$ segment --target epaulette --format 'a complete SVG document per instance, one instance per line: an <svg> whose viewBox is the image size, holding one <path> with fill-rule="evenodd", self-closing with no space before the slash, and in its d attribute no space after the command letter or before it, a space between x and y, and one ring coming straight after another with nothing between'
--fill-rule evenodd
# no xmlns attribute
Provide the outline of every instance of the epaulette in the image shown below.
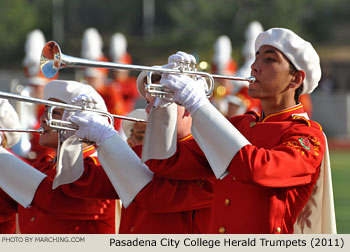
<svg viewBox="0 0 350 252"><path fill-rule="evenodd" d="M322 126L318 123L309 119L304 117L305 116L297 115L292 115L291 119L297 121L302 122L309 126L309 127L313 127L320 130L321 132L322 130Z"/></svg>

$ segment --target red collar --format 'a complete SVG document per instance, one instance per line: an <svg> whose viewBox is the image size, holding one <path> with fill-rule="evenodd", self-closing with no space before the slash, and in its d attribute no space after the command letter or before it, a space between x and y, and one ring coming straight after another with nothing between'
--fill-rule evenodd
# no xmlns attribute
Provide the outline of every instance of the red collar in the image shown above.
<svg viewBox="0 0 350 252"><path fill-rule="evenodd" d="M85 158L90 156L96 153L96 151L95 146L88 146L87 148L83 149L83 159L85 159Z"/></svg>
<svg viewBox="0 0 350 252"><path fill-rule="evenodd" d="M304 113L305 112L302 104L298 104L296 105L291 107L280 111L269 115L262 119L261 120L261 116L259 119L262 123L265 122L282 121L286 120L292 116L294 114Z"/></svg>
<svg viewBox="0 0 350 252"><path fill-rule="evenodd" d="M183 142L189 140L193 138L192 134L189 134L189 135L178 140L178 142Z"/></svg>

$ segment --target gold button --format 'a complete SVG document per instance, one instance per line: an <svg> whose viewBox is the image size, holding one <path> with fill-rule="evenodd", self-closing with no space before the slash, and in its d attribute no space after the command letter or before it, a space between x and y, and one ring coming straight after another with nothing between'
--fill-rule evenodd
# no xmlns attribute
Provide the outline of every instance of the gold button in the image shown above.
<svg viewBox="0 0 350 252"><path fill-rule="evenodd" d="M134 227L133 225L130 230L130 232L133 232L135 228Z"/></svg>
<svg viewBox="0 0 350 252"><path fill-rule="evenodd" d="M253 120L250 124L250 126L251 128L255 126L256 124L255 120L254 122Z"/></svg>
<svg viewBox="0 0 350 252"><path fill-rule="evenodd" d="M230 200L229 199L225 199L225 206L230 206Z"/></svg>
<svg viewBox="0 0 350 252"><path fill-rule="evenodd" d="M232 180L235 181L237 180L237 178L233 176L232 175Z"/></svg>
<svg viewBox="0 0 350 252"><path fill-rule="evenodd" d="M276 232L279 233L281 232L281 228L279 227L277 227Z"/></svg>
<svg viewBox="0 0 350 252"><path fill-rule="evenodd" d="M219 230L220 235L221 234L225 233L225 231L226 231L224 227L220 227Z"/></svg>
<svg viewBox="0 0 350 252"><path fill-rule="evenodd" d="M34 216L29 220L32 222L37 218Z"/></svg>

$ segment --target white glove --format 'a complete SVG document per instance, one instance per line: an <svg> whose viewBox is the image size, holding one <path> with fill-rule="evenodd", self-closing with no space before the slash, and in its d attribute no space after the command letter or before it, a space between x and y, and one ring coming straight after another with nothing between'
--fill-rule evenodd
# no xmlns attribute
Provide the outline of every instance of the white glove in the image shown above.
<svg viewBox="0 0 350 252"><path fill-rule="evenodd" d="M90 141L95 142L99 146L106 139L112 136L117 133L113 126L108 123L108 118L94 112L82 111L77 111L70 117L70 121L78 125L79 127L75 134L80 138L87 139Z"/></svg>
<svg viewBox="0 0 350 252"><path fill-rule="evenodd" d="M190 65L197 65L196 60L194 56L181 51L178 51L177 53L170 56L169 55L168 62L169 63L176 63L178 67L186 65L189 67L187 68L191 68Z"/></svg>
<svg viewBox="0 0 350 252"><path fill-rule="evenodd" d="M72 99L71 101L73 105L81 106L85 106L87 108L95 109L96 107L97 102L94 97L85 94L81 94L73 98Z"/></svg>
<svg viewBox="0 0 350 252"><path fill-rule="evenodd" d="M209 101L205 93L205 89L206 83L205 78L199 77L195 80L192 78L185 75L175 75L169 74L171 75L163 75L160 83L166 87L174 92L174 99L176 103L181 105L185 107L192 115L202 106L210 102Z"/></svg>
<svg viewBox="0 0 350 252"><path fill-rule="evenodd" d="M91 96L84 94L82 94L72 98L71 103L73 105L79 106L87 108L95 109L96 107L97 101ZM62 120L65 121L70 121L71 116L75 113L75 110L73 110L65 109L63 114L62 116ZM70 137L70 136L74 135L74 131L68 130L62 132L62 139L63 141Z"/></svg>

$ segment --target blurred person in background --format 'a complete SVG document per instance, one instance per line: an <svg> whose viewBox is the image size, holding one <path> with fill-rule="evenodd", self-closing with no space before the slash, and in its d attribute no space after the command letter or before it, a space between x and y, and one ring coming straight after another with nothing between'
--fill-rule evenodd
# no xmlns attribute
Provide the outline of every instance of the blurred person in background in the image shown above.
<svg viewBox="0 0 350 252"><path fill-rule="evenodd" d="M57 150L57 157L47 156L38 162L34 162L29 165L1 147L0 152L0 177L1 197L1 201L5 201L0 207L8 206L7 211L18 212L19 232L34 234L60 234L115 233L115 201L116 195L114 190L106 190L112 187L96 156L96 151L94 146L82 142L67 131L63 132L58 132L49 127L46 123L49 106L45 106L45 111L40 119L44 133L40 135L40 144ZM103 99L91 86L73 81L62 81L55 80L48 83L44 89L44 99L71 104L74 97L81 95L88 95L94 98L94 104L86 100L86 105L103 111L107 110ZM53 112L53 119L62 119L65 110L56 108ZM11 198L6 197L7 193Z"/></svg>
<svg viewBox="0 0 350 252"><path fill-rule="evenodd" d="M46 42L44 35L38 28L28 33L25 45L25 57L23 61L24 71L25 76L23 85L16 84L10 88L12 91L24 96L28 96L41 99L43 98L43 90L46 84L49 80L40 72L40 58L42 50ZM17 145L13 147L13 151L18 155L29 160L40 160L42 156L51 155L56 155L53 149L44 147L39 144L39 134L22 134L21 139ZM17 101L15 107L20 119L21 124L21 128L36 129L40 127L40 117L44 110L44 105L27 103ZM58 77L56 76L51 79L55 79Z"/></svg>
<svg viewBox="0 0 350 252"><path fill-rule="evenodd" d="M4 192L0 188L0 234L11 234L15 233L16 227L16 212L17 204L11 200L11 198ZM21 128L20 122L17 113L7 100L0 98L0 128L11 128L9 129ZM0 146L5 149L8 149L12 147L20 140L21 134L17 132L0 132Z"/></svg>
<svg viewBox="0 0 350 252"><path fill-rule="evenodd" d="M108 79L108 74L109 70L102 68L87 68L82 70L83 76L83 82L88 84L92 86L103 98L110 113L120 115L124 115L125 113L123 96L120 88L114 86ZM86 59L100 61L108 61L108 58L104 55L103 50L103 41L101 36L96 28L89 28L85 30L82 40L81 56ZM120 129L121 120L117 119L114 121L116 130Z"/></svg>
<svg viewBox="0 0 350 252"><path fill-rule="evenodd" d="M110 85L114 87L121 92L123 99L123 104L124 112L128 113L134 109L136 100L140 98L136 85L136 79L134 76L130 76L130 71L126 70L113 69L111 70L112 74L112 80ZM128 43L126 38L124 34L120 33L116 33L111 37L109 54L112 62L124 64L132 64L132 58L130 54L127 50Z"/></svg>
<svg viewBox="0 0 350 252"><path fill-rule="evenodd" d="M234 75L237 70L237 65L235 61L232 57L232 46L230 38L225 35L221 35L223 36L218 37L214 44L214 55L212 61L212 73L222 75ZM225 98L228 94L232 93L233 88L231 80L223 79L216 79L215 82L214 92L213 96L211 100L215 107L217 107L220 112L226 115L227 111L227 103Z"/></svg>
<svg viewBox="0 0 350 252"><path fill-rule="evenodd" d="M248 95L248 83L240 81L232 81L231 84L233 87L231 91L225 98L228 104L228 107L226 117L230 118L233 116L242 114L248 111L252 110L256 112L261 112L260 100L252 98ZM238 69L235 75L242 77L246 77L250 76L251 66L255 59L255 49L254 45L256 38L263 30L262 25L257 21L252 21L248 26L245 32L245 37L246 39L242 49L242 53L244 61L243 65Z"/></svg>

